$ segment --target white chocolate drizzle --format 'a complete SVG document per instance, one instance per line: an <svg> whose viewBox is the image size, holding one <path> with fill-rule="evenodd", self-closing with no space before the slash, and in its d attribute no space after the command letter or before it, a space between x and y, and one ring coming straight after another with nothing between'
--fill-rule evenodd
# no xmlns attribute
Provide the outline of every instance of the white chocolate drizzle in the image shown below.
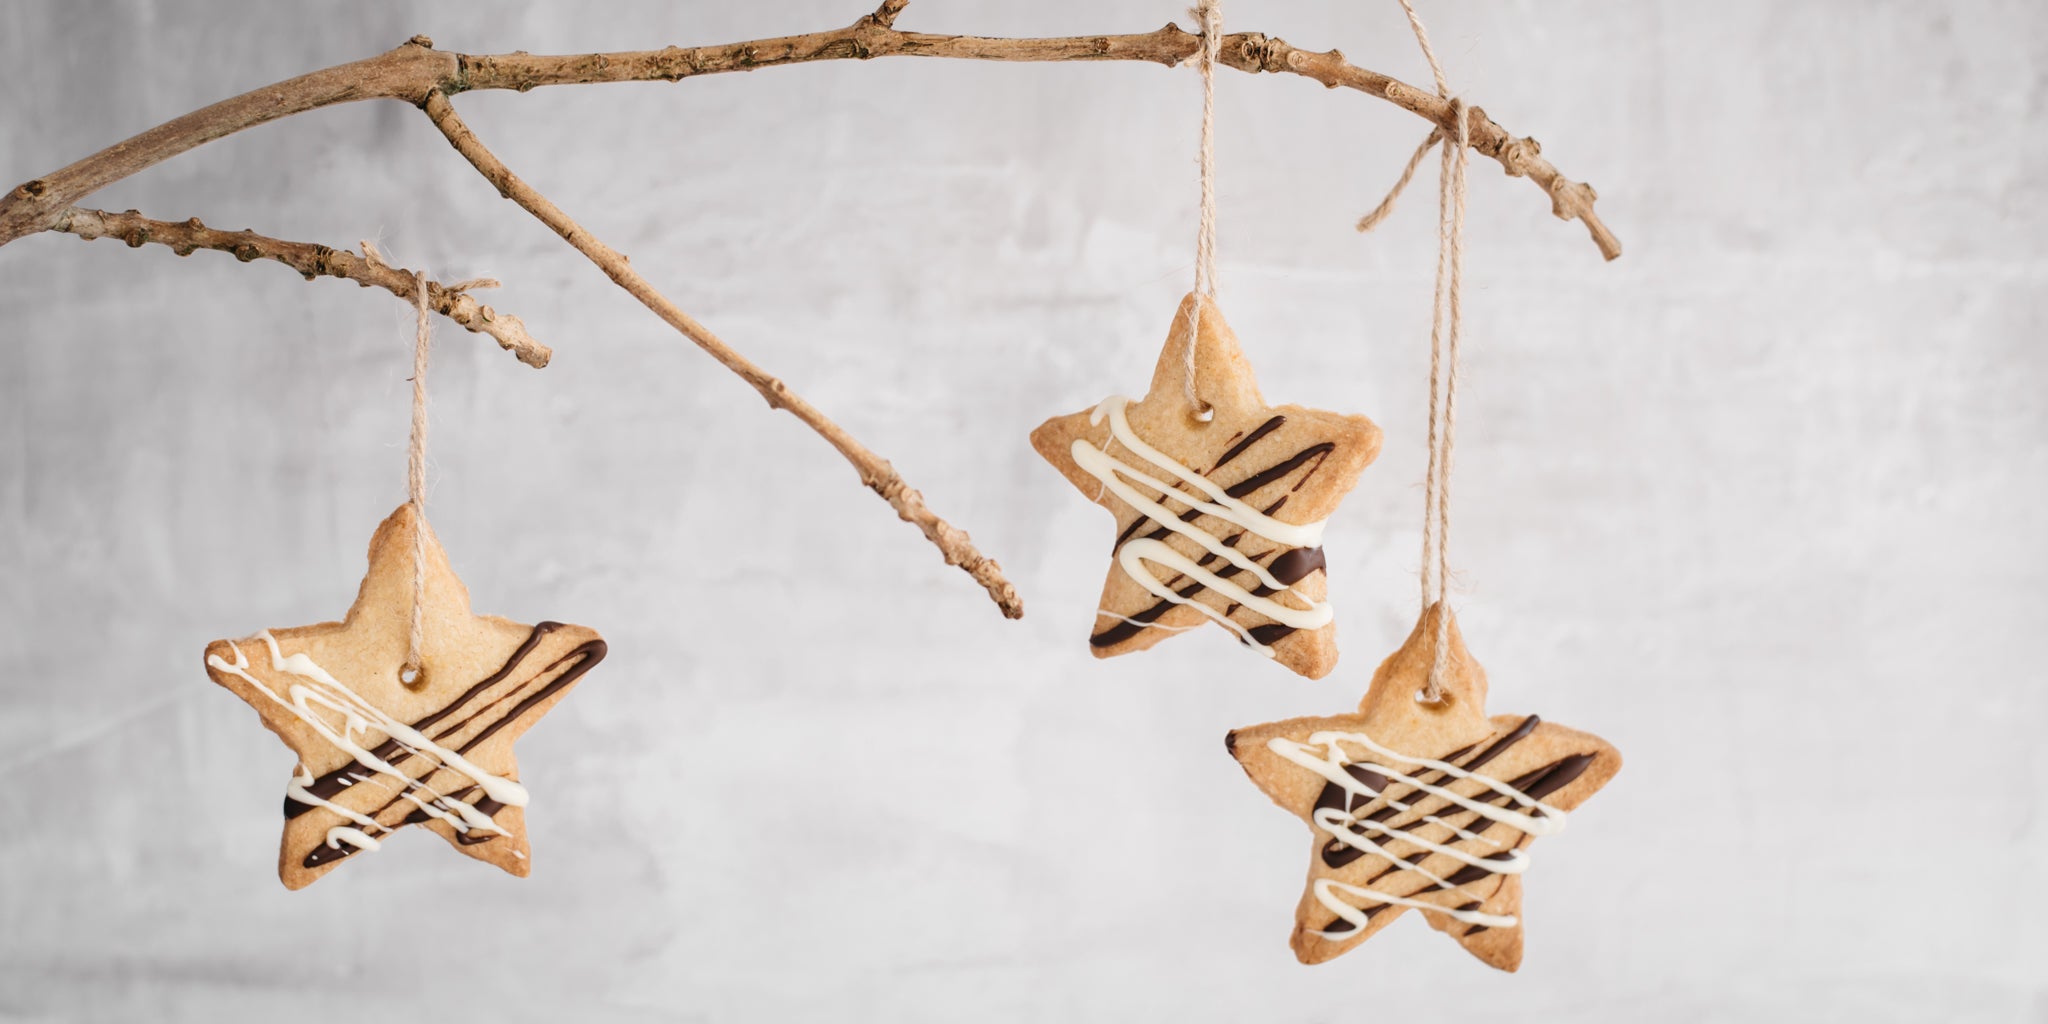
<svg viewBox="0 0 2048 1024"><path fill-rule="evenodd" d="M398 781L397 794L465 836L473 830L510 834L471 803L439 793L375 754L368 733L380 732L410 755L433 761L468 778L485 797L510 806L527 806L529 793L521 784L488 772L406 724L380 711L302 652L284 657L273 635L266 630L255 637L268 647L271 671L306 680L289 684L284 697L249 672L250 663L238 644L230 642L233 663L213 654L207 661L216 670L235 675L290 712L358 764L377 773L373 776L348 774L349 785L373 781L389 789L382 776ZM364 850L376 850L382 844L364 829L388 832L390 828L368 816L311 793L312 772L301 763L286 790L293 801L333 811L352 824L329 828L325 841L331 848L346 843Z"/></svg>
<svg viewBox="0 0 2048 1024"><path fill-rule="evenodd" d="M1499 843L1431 814L1419 815L1420 822L1444 826L1456 839L1439 843L1423 839L1409 830L1366 819L1364 808L1381 801L1406 814L1415 806L1380 794L1398 784L1451 805L1441 813L1469 812L1532 837L1554 835L1565 828L1565 813L1497 779L1444 761L1403 754L1381 745L1363 732L1317 731L1303 743L1279 736L1268 741L1268 750L1338 786L1346 795L1343 807L1320 807L1311 816L1314 826L1340 844L1385 861L1399 871L1419 875L1440 890L1471 894L1424 866L1435 854L1487 872L1489 876L1519 874L1526 870L1530 860L1517 841L1504 853L1478 857L1457 845L1464 842ZM1358 931L1315 932L1318 936L1341 939L1357 935L1369 922L1360 907L1337 897L1340 893L1370 901L1424 909L1476 927L1511 927L1518 918L1470 909L1460 909L1320 877L1311 887L1317 902ZM1452 782L1472 781L1514 806L1504 807L1456 792L1448 786L1425 783L1396 764L1439 773ZM1412 862L1391 852L1384 841L1405 843L1431 854ZM1355 765L1384 780L1379 790L1345 769ZM1370 759L1353 758L1345 747L1362 748Z"/></svg>
<svg viewBox="0 0 2048 1024"><path fill-rule="evenodd" d="M1371 900L1441 913L1465 924L1486 927L1511 927L1519 922L1515 916L1490 914L1479 910L1462 910L1424 901L1395 896L1327 878L1315 880L1313 890L1318 902L1354 927L1355 931L1334 933L1319 931L1313 933L1321 937L1342 938L1358 934L1369 924L1369 918L1358 908L1333 896L1338 891Z"/></svg>
<svg viewBox="0 0 2048 1024"><path fill-rule="evenodd" d="M1152 523L1179 535L1257 579L1267 590L1291 594L1308 606L1300 609L1255 593L1206 568L1160 539L1145 537L1129 539L1118 549L1116 562L1131 579L1160 600L1192 607L1231 630L1248 646L1270 658L1276 653L1224 612L1179 593L1149 568L1148 563L1162 566L1199 583L1229 601L1294 629L1313 630L1330 623L1333 614L1327 603L1307 599L1274 576L1268 568L1210 532L1178 515L1162 503L1168 499L1233 525L1284 548L1304 548L1320 546L1326 520L1295 525L1277 520L1227 493L1225 489L1145 442L1131 428L1125 413L1131 399L1112 395L1097 406L1090 418L1091 425L1109 424L1110 436L1100 448L1084 439L1073 440L1070 451L1076 464ZM1172 483L1122 462L1108 453L1117 444L1180 482ZM1161 494L1156 501L1133 483ZM1129 618L1104 610L1099 614L1132 622ZM1199 493L1190 495L1182 484Z"/></svg>

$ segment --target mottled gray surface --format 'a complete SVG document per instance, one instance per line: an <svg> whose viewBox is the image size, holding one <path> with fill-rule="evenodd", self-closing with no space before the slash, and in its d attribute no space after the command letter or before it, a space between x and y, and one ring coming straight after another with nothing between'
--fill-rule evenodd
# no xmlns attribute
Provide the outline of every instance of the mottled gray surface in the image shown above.
<svg viewBox="0 0 2048 1024"><path fill-rule="evenodd" d="M1413 618L1431 219L1426 187L1374 238L1349 231L1423 132L1414 117L1362 96L1228 72L1219 82L1224 304L1273 398L1374 415L1388 447L1330 527L1344 665L1313 683L1237 654L1218 630L1105 664L1084 649L1111 528L1023 443L1039 420L1142 385L1191 266L1197 88L1191 71L890 61L791 68L685 82L465 96L457 104L503 156L689 309L878 448L1014 574L1031 614L1007 623L793 419L775 414L476 177L413 110L394 104L329 109L218 142L96 196L92 204L342 245L367 237L450 278L488 272L558 359L543 373L446 327L436 356L432 517L482 611L597 625L613 656L522 744L536 873L521 883L413 835L295 895L272 875L287 751L200 670L208 639L336 616L352 597L370 530L402 497L410 313L391 297L226 258L34 236L0 252L0 1021L480 1018L527 1020L1437 1020L1495 1008L1576 1021L2048 1021L2048 891L2044 891L2048 442L2048 263L2048 8L2014 3L1429 4L1454 82L1600 192L1629 255L1610 266L1525 183L1475 170L1470 353L1456 490L1460 608L1500 711L1531 710L1611 737L1630 759L1621 777L1536 854L1523 973L1498 976L1413 919L1331 966L1300 968L1284 945L1308 847L1302 825L1265 803L1220 747L1229 726L1348 707ZM33 1L0 5L0 180L13 183L216 98L431 33L445 49L565 51L728 41L845 24L859 6L832 2L424 5ZM1392 3L1231 0L1229 20L1425 82ZM1150 30L1184 4L920 1L905 27L1001 34Z"/></svg>

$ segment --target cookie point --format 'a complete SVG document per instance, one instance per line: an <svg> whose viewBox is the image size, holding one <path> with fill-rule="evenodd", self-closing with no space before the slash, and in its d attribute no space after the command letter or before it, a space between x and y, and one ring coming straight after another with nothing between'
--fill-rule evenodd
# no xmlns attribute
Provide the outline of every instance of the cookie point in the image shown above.
<svg viewBox="0 0 2048 1024"><path fill-rule="evenodd" d="M1224 740L1226 751L1235 754L1237 734L1236 730L1231 730L1226 733Z"/></svg>

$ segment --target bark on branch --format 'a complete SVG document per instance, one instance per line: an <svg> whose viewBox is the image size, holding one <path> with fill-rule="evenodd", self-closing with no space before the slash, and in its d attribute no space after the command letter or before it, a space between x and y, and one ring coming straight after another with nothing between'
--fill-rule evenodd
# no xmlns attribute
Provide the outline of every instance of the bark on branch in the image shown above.
<svg viewBox="0 0 2048 1024"><path fill-rule="evenodd" d="M893 27L907 0L891 0L845 29L713 46L573 55L472 55L436 52L422 35L387 53L280 82L187 114L51 173L24 183L0 198L0 244L52 227L56 215L106 185L206 142L276 119L333 104L383 98L420 104L431 91L450 95L477 89L529 89L545 86L686 78L824 60L909 56L1021 62L1128 60L1175 66L1198 52L1200 37L1171 24L1151 33L1043 38L998 38L907 32ZM1450 102L1423 89L1351 64L1336 50L1311 52L1255 31L1225 36L1220 62L1241 71L1291 74L1384 99L1454 132ZM1468 107L1473 150L1500 163L1507 175L1526 177L1546 192L1558 217L1581 220L1606 259L1619 257L1622 245L1595 213L1593 188L1565 177L1544 157L1534 138L1517 138L1474 106Z"/></svg>
<svg viewBox="0 0 2048 1024"><path fill-rule="evenodd" d="M366 245L364 255L315 243L287 241L245 231L225 231L206 227L197 217L179 223L149 219L132 210L120 213L73 207L63 211L51 229L88 240L109 237L125 241L131 248L149 244L165 245L182 257L202 248L228 253L245 262L266 258L294 269L309 281L322 276L354 281L361 287L381 287L411 304L416 291L413 271L388 265L375 250ZM478 302L466 289L480 286L474 282L451 286L429 281L428 306L471 332L487 334L524 363L535 368L547 366L552 350L530 337L521 319Z"/></svg>

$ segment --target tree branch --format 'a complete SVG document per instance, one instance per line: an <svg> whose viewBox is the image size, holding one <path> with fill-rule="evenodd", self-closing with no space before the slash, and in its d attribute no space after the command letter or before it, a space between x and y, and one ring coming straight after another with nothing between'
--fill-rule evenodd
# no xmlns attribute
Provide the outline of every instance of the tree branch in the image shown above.
<svg viewBox="0 0 2048 1024"><path fill-rule="evenodd" d="M0 195L0 244L52 227L58 214L93 192L169 157L249 127L331 104L387 97L419 105L431 91L451 95L475 89L530 89L542 86L685 78L823 60L908 56L1023 62L1126 59L1175 66L1199 50L1199 37L1170 24L1152 33L1028 39L1011 39L904 32L893 27L907 0L887 0L875 12L837 30L714 46L574 55L468 55L437 52L423 35L380 56L318 71L241 95L176 119ZM1449 101L1390 77L1349 64L1337 50L1312 53L1256 31L1225 36L1220 61L1241 71L1295 74L1332 88L1344 86L1391 102L1453 132ZM1516 138L1475 107L1468 107L1473 150L1499 162L1508 175L1527 177L1545 192L1557 217L1581 220L1606 259L1619 257L1621 244L1594 212L1595 190L1563 176L1541 153L1534 138Z"/></svg>
<svg viewBox="0 0 2048 1024"><path fill-rule="evenodd" d="M180 153L244 129L321 107L367 99L399 99L422 107L455 148L507 197L544 222L641 302L757 390L773 408L786 409L820 434L854 465L866 483L986 589L1008 617L1021 616L1021 602L997 565L976 550L966 535L936 516L888 463L673 304L630 268L626 257L596 239L505 167L460 120L446 97L464 91L623 81L668 80L822 60L909 56L1023 62L1135 59L1174 67L1197 52L1201 39L1170 24L1152 33L1031 39L1007 39L905 32L893 26L908 0L884 0L878 9L843 29L719 46L557 56L443 54L423 35L376 57L305 74L186 114L0 195L0 246L26 235L55 230L92 238L113 235L137 246L154 241L184 253L203 247L282 262L311 277L327 274L411 296L411 275L385 265L366 244L364 256L313 245L207 229L196 220L175 224L75 207L87 195ZM1292 74L1385 99L1451 132L1452 107L1447 100L1346 61L1338 51L1310 52L1254 31L1223 39L1220 62L1242 71ZM1514 137L1475 107L1468 108L1472 149L1499 162L1510 176L1526 176L1549 195L1555 216L1582 221L1606 259L1620 255L1620 243L1595 214L1593 188L1566 178L1542 156L1535 139ZM467 328L490 333L532 366L546 363L547 350L529 339L517 319L480 307L458 288L430 285L430 301Z"/></svg>
<svg viewBox="0 0 2048 1024"><path fill-rule="evenodd" d="M433 91L422 104L423 110L456 150L506 197L539 219L640 302L754 388L772 408L786 410L817 432L856 468L863 483L887 501L902 519L916 525L941 551L947 564L961 567L986 589L1006 617L1019 618L1024 613L1020 599L996 562L978 552L967 535L930 511L919 492L909 486L891 464L863 445L775 376L752 363L663 295L631 267L628 258L589 233L553 203L516 175L476 137L443 94Z"/></svg>
<svg viewBox="0 0 2048 1024"><path fill-rule="evenodd" d="M322 276L354 281L361 287L380 287L411 303L416 291L413 271L389 266L367 242L363 255L314 243L287 241L256 234L252 231L229 232L208 228L195 218L182 222L155 221L132 210L120 214L75 207L63 210L50 230L73 234L87 241L109 236L125 241L131 248L151 243L167 246L182 257L202 248L228 253L245 263L261 258L276 261L298 271L308 282ZM538 369L547 365L551 350L531 337L519 317L497 311L476 301L466 290L496 282L465 282L457 288L429 281L428 306L471 332L489 335L521 361Z"/></svg>
<svg viewBox="0 0 2048 1024"><path fill-rule="evenodd" d="M28 234L51 229L64 210L102 188L197 146L258 125L325 106L368 99L397 98L416 103L442 79L456 75L457 56L431 51L431 41L420 36L376 57L324 69L248 92L174 119L46 175L26 182L0 197L0 246Z"/></svg>

